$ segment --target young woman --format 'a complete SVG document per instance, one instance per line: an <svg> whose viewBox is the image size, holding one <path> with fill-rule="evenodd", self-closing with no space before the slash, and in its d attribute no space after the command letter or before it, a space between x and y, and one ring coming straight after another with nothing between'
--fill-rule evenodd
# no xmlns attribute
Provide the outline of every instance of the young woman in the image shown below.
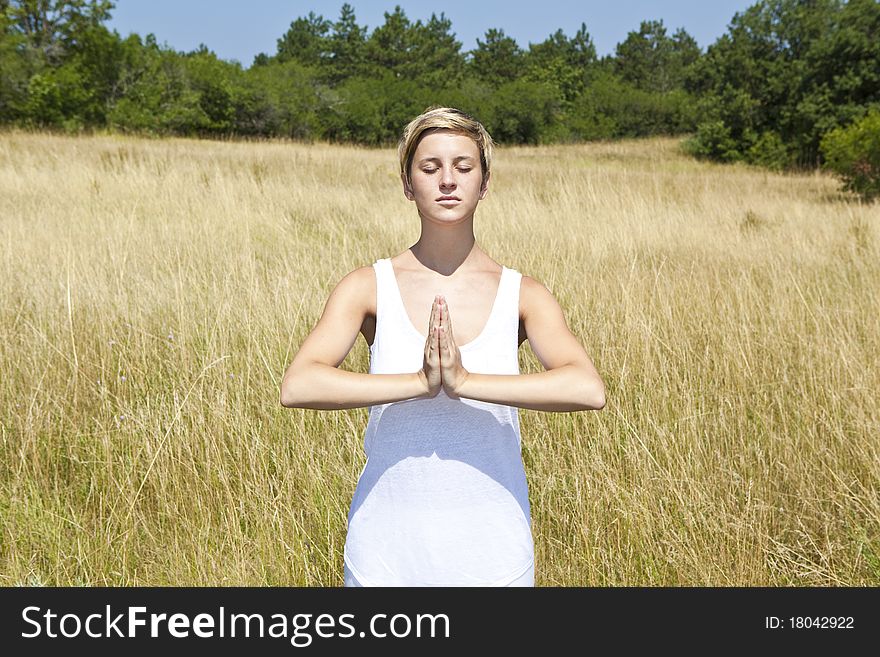
<svg viewBox="0 0 880 657"><path fill-rule="evenodd" d="M487 195L494 142L481 124L456 108L432 107L411 121L404 131L398 150L404 195L415 203L422 227L418 241L402 253L348 273L332 291L321 317L286 371L281 384L282 406L329 410L370 406L364 441L366 461L353 496L344 551L345 586L534 586L534 552L527 484L521 456L518 408L548 411L596 410L605 406L604 384L585 350L568 329L559 305L544 285L494 261L475 242L473 225L476 206ZM360 332L370 346L370 374L339 370ZM546 372L519 375L517 349L526 338Z"/></svg>

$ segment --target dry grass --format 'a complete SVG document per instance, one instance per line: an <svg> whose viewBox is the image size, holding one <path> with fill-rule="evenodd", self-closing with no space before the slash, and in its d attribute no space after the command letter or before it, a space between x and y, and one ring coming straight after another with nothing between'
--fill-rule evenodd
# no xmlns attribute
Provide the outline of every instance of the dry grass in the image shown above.
<svg viewBox="0 0 880 657"><path fill-rule="evenodd" d="M360 447L367 409L336 412L284 409L279 404L279 379L337 281L351 269L402 251L418 238L418 217L398 187L394 151L276 143L255 144L111 137L69 138L14 132L0 135L0 237L2 241L2 440L0 444L0 585L341 585L346 512L364 457ZM608 404L601 413L520 413L536 540L537 585L880 585L880 364L880 206L864 206L838 193L836 182L822 175L774 175L757 169L700 164L680 155L675 140L499 150L491 193L477 211L477 240L496 259L548 285L606 381ZM367 348L361 340L342 367L367 371ZM524 373L541 367L525 344L520 356Z"/></svg>

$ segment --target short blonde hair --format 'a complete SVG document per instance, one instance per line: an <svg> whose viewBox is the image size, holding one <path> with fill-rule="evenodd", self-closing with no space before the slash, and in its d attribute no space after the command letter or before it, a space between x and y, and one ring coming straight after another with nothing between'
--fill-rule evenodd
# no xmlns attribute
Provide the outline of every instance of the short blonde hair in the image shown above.
<svg viewBox="0 0 880 657"><path fill-rule="evenodd" d="M409 183L411 179L410 172L415 151L421 137L429 131L446 129L469 136L478 146L482 173L482 182L484 186L489 174L494 146L493 140L482 124L471 116L456 108L435 106L428 108L406 126L398 145L398 153L401 173Z"/></svg>

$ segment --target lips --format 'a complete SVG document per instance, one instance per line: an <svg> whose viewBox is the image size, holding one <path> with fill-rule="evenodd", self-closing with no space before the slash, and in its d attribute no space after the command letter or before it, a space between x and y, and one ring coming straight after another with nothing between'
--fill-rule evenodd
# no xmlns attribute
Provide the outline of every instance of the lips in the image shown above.
<svg viewBox="0 0 880 657"><path fill-rule="evenodd" d="M457 197L451 196L442 196L435 200L437 200L437 202L452 201L458 201L462 200Z"/></svg>

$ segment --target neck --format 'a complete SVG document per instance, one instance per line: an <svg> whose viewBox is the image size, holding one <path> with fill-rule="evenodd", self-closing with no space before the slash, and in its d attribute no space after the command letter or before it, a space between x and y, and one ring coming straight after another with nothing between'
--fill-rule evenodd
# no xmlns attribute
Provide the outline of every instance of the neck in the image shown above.
<svg viewBox="0 0 880 657"><path fill-rule="evenodd" d="M431 222L422 218L420 238L410 249L418 261L426 267L447 276L456 271L467 258L478 249L475 244L475 239L473 231L473 214L468 219L457 224L451 225L443 225Z"/></svg>

